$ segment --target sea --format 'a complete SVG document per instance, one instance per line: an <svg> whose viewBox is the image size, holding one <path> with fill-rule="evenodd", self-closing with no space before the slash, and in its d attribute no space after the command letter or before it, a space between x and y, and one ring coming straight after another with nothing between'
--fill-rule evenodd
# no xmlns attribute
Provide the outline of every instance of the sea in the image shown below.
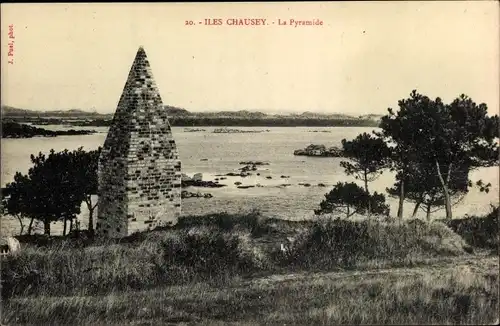
<svg viewBox="0 0 500 326"><path fill-rule="evenodd" d="M342 158L294 156L294 150L304 148L311 144L323 144L328 147L333 146L341 146L342 139L352 139L362 132L370 133L377 129L372 127L231 127L231 129L262 131L257 133L213 133L215 127L195 127L204 131L188 132L184 129L195 128L172 127L172 133L177 145L182 165L182 173L192 176L196 173L202 173L204 180L209 181L231 172L238 172L244 161L258 161L270 163L261 166L248 177L228 177L218 182L227 186L220 188L197 188L185 189L191 192L211 193L213 198L190 198L182 200L182 215L201 215L217 212L239 213L258 209L263 216L295 220L316 218L314 212L326 193L338 182L355 182L363 185L360 181L346 175L340 164ZM103 145L107 132L107 127L75 127L60 125L44 125L43 128L53 130L76 129L94 129L98 133L80 136L37 137L25 139L1 139L1 181L2 187L13 180L15 172L27 173L32 164L30 160L30 154L47 153L52 149L59 151L66 149L71 150L82 147L86 150L93 150ZM497 205L499 201L499 167L490 167L472 171L470 177L472 181L481 179L492 184L489 193L481 193L473 188L461 202L453 207L454 218L475 215L482 215L491 211L491 204ZM369 184L370 191L385 192L386 187L391 187L396 179L391 171L384 171L380 177ZM2 216L2 234L19 232L19 222L12 217ZM392 216L396 215L398 203L397 198L387 197ZM79 218L85 228L88 212L83 204ZM405 216L410 217L414 207L413 203L405 202ZM52 229L52 234L60 234L62 230L62 223L55 223ZM432 213L433 218L444 218L444 210L440 209ZM243 186L250 185L256 187L244 189L237 188L238 181ZM422 210L416 217L426 218ZM37 230L41 230L41 225L37 225Z"/></svg>

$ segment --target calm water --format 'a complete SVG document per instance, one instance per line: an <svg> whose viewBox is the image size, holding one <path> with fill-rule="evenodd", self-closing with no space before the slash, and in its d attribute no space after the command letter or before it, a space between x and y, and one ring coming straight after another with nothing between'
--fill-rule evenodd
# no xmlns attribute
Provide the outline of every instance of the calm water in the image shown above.
<svg viewBox="0 0 500 326"><path fill-rule="evenodd" d="M217 189L203 188L189 189L190 191L211 192L214 197L210 199L183 199L183 214L202 214L215 211L225 211L232 212L257 208L269 216L291 219L309 218L313 216L312 210L318 206L324 195L338 181L356 181L345 175L340 165L341 158L329 158L294 156L292 151L312 144L323 144L327 146L340 145L342 138L352 139L362 132L370 132L374 129L359 127L353 128L339 127L323 128L295 127L237 128L251 130L271 130L263 133L219 134L212 133L214 127L204 127L205 132L185 132L183 127L172 127L173 133L178 147L184 173L190 175L201 172L204 180L213 180L216 174L224 174L237 171L241 166L239 162L248 160L269 162L270 165L259 167L260 176L253 175L245 178L235 177L228 177L220 182L229 186ZM52 148L57 151L67 149L71 150L82 146L88 151L103 145L106 136L107 128L87 128L99 130L97 134L82 136L60 136L55 138L1 139L1 180L2 186L11 181L16 171L26 173L31 166L30 155L40 152L46 153ZM454 207L454 216L481 214L489 211L489 203L498 203L499 181L499 171L497 166L472 172L471 180L482 179L493 184L489 194L481 194L475 190L468 194L463 202ZM394 182L394 175L385 171L382 176L370 185L370 190L382 192ZM262 185L262 187L239 189L233 184L238 180L244 185ZM397 199L389 198L392 216L397 213ZM411 214L413 206L410 202L405 205L406 214ZM48 129L60 129L66 127L58 126L42 126ZM277 186L287 182L292 185L283 189ZM301 183L311 183L311 188L297 185ZM326 183L327 188L317 187L317 183ZM443 216L444 212L439 210L434 216ZM327 130L330 132L309 132L312 130ZM84 224L86 212L82 211L82 219ZM290 178L281 178L282 174ZM265 176L273 176L270 180Z"/></svg>

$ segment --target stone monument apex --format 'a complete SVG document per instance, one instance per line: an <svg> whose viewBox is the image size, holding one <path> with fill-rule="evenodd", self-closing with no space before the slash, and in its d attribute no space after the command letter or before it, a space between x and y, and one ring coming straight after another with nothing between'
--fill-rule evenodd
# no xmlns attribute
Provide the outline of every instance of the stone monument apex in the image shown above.
<svg viewBox="0 0 500 326"><path fill-rule="evenodd" d="M98 235L115 238L126 236L134 232L176 223L181 211L181 164L163 103L152 74L151 68L144 49L140 47L134 60L110 127L99 159L98 172L98 209L96 231Z"/></svg>

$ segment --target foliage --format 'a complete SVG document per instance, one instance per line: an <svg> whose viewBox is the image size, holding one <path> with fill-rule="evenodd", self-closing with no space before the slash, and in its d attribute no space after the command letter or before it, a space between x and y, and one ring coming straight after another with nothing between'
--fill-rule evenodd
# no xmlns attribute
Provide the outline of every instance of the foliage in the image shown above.
<svg viewBox="0 0 500 326"><path fill-rule="evenodd" d="M176 229L185 229L191 227L205 226L210 227L214 227L221 231L226 231L247 230L253 235L260 235L266 232L267 228L265 224L266 218L264 218L258 210L253 210L247 213L237 214L231 214L224 212L200 216L180 216L177 223L174 227Z"/></svg>
<svg viewBox="0 0 500 326"><path fill-rule="evenodd" d="M43 222L45 234L50 235L50 223L59 220L71 220L79 214L82 201L89 202L91 194L95 193L97 186L97 158L100 150L87 152L80 148L72 152L66 150L57 153L52 149L48 155L40 153L36 156L30 155L33 166L26 175L16 174L13 181L6 186L6 196L4 206L8 214L26 216Z"/></svg>
<svg viewBox="0 0 500 326"><path fill-rule="evenodd" d="M414 165L407 170L403 180L402 180L403 174L400 170L396 176L396 181L393 187L385 189L390 196L397 197L400 195L402 182L404 181L405 198L416 204L412 215L414 218L419 208L423 209L426 213L429 221L433 207L437 207L437 210L442 209L445 202L445 198L442 186L438 177L433 169L433 166L419 162L414 162ZM472 183L468 180L468 173L469 169L466 165L453 170L449 182L448 188L449 194L453 201L452 206L458 203L466 196ZM487 192L489 188L485 188Z"/></svg>
<svg viewBox="0 0 500 326"><path fill-rule="evenodd" d="M444 104L440 98L433 100L418 93L414 90L408 99L398 101L399 110L396 114L392 109L388 109L389 114L382 118L380 135L394 145L393 153L393 168L401 173L400 181L405 180L414 161L422 162L437 176L442 189L447 218L452 219L450 183L456 169L466 168L467 172L462 175L468 175L468 170L477 167L495 165L498 161L498 146L494 140L498 137L498 116L488 117L486 104L478 105L465 95L461 96L448 105ZM402 192L400 196L400 202L406 195Z"/></svg>
<svg viewBox="0 0 500 326"><path fill-rule="evenodd" d="M6 188L2 192L2 214L9 214L19 219L20 225L20 234L22 234L24 230L23 218L29 216L30 202L28 195L26 190L30 188L30 181L27 176L17 172L14 176L14 182L7 184Z"/></svg>
<svg viewBox="0 0 500 326"><path fill-rule="evenodd" d="M477 217L477 216L451 220L446 222L450 228L463 237L466 242L472 246L476 247L496 250L498 255L500 240L498 231L499 207L493 205L490 213L484 217Z"/></svg>
<svg viewBox="0 0 500 326"><path fill-rule="evenodd" d="M396 223L386 223L370 220L353 221L347 220L325 220L316 222L305 234L295 241L283 263L299 265L305 268L310 267L324 268L347 267L358 265L365 261L376 259L387 259L404 261L408 259L413 259L421 255L462 255L467 246L462 238L441 222L427 223L420 220Z"/></svg>
<svg viewBox="0 0 500 326"><path fill-rule="evenodd" d="M102 148L100 147L96 150L86 152L81 147L71 153L72 159L72 175L74 179L75 191L78 191L83 200L86 204L89 212L89 218L88 227L90 231L93 231L93 214L97 204L92 202L92 195L97 195L98 185L98 160Z"/></svg>
<svg viewBox="0 0 500 326"><path fill-rule="evenodd" d="M374 137L366 133L358 135L353 141L342 140L343 151L342 152L344 157L348 158L352 161L343 161L339 164L344 168L347 175L354 175L356 179L362 180L365 185L365 189L368 193L368 183L377 179L387 165L388 159L390 156L390 151L383 139Z"/></svg>
<svg viewBox="0 0 500 326"><path fill-rule="evenodd" d="M373 214L382 215L388 215L389 211L389 206L385 204L385 196L376 192L372 195L355 183L344 183L338 182L329 193L325 194L325 199L320 204L320 209L314 211L316 215L326 214L334 212L345 214L347 218L355 214L363 214L368 211Z"/></svg>
<svg viewBox="0 0 500 326"><path fill-rule="evenodd" d="M253 268L252 260L242 252L241 243L240 239L236 236L218 231L214 230L211 232L188 232L182 233L180 239L175 239L171 238L162 242L161 246L163 254L163 261L160 267L166 275L178 272L181 270L187 270L199 276L220 275L229 274L233 275L251 271Z"/></svg>

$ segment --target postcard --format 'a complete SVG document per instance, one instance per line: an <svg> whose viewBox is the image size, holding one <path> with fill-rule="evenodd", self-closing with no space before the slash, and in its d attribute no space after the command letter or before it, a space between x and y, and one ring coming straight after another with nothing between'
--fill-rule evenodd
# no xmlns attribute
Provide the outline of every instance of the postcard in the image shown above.
<svg viewBox="0 0 500 326"><path fill-rule="evenodd" d="M1 257L2 325L155 325L188 324L199 325L498 324L499 300L498 210L499 200L499 10L496 1L341 1L337 2L159 3L5 3L1 5Z"/></svg>

